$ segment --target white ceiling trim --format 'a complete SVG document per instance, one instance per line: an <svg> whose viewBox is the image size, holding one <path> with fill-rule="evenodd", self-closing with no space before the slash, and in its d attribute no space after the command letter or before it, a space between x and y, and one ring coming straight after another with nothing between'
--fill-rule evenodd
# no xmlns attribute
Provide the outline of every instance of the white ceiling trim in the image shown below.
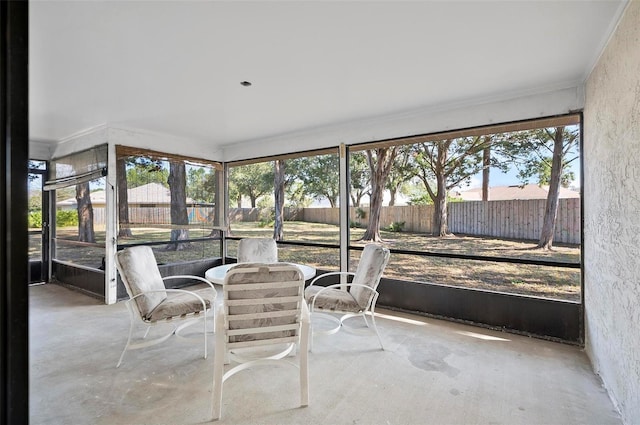
<svg viewBox="0 0 640 425"><path fill-rule="evenodd" d="M371 118L258 139L241 143L230 144L223 146L223 160L227 162L281 154L291 152L291 146L296 146L298 151L310 150L337 146L341 143L348 145L466 128L565 114L581 110L584 105L584 85L573 82L550 91L534 93L523 93L519 96L502 95L475 101L466 101L408 111L398 114Z"/></svg>

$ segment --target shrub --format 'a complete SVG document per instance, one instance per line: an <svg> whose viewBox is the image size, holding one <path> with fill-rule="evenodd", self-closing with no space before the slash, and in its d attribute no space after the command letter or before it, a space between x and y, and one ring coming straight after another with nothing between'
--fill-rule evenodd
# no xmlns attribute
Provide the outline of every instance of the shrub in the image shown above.
<svg viewBox="0 0 640 425"><path fill-rule="evenodd" d="M61 227L74 226L78 226L78 220L77 211L73 210L57 210L56 213L56 226ZM29 228L42 228L42 211L33 211L28 214L28 224Z"/></svg>
<svg viewBox="0 0 640 425"><path fill-rule="evenodd" d="M387 230L391 232L402 232L404 228L405 222L403 221L401 222L393 222L388 226Z"/></svg>
<svg viewBox="0 0 640 425"><path fill-rule="evenodd" d="M56 227L64 227L69 226L78 225L78 218L76 210L57 210L56 213Z"/></svg>
<svg viewBox="0 0 640 425"><path fill-rule="evenodd" d="M273 227L275 222L275 212L274 208L263 208L260 212L258 224L259 227L264 228L269 227Z"/></svg>
<svg viewBox="0 0 640 425"><path fill-rule="evenodd" d="M31 228L41 228L42 226L42 215L41 211L33 211L35 212L30 212L28 216L28 227Z"/></svg>

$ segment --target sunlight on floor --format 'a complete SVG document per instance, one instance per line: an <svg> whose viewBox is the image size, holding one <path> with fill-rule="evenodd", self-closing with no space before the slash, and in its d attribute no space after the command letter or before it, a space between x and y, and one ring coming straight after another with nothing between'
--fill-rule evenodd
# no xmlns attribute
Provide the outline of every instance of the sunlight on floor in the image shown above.
<svg viewBox="0 0 640 425"><path fill-rule="evenodd" d="M428 324L420 321L419 321L401 317L383 314L379 313L375 313L375 316L381 318L394 321L421 326L424 326Z"/></svg>
<svg viewBox="0 0 640 425"><path fill-rule="evenodd" d="M457 334L468 336L479 339L491 341L505 341L509 342L512 340L503 338L472 332L464 331L456 331Z"/></svg>

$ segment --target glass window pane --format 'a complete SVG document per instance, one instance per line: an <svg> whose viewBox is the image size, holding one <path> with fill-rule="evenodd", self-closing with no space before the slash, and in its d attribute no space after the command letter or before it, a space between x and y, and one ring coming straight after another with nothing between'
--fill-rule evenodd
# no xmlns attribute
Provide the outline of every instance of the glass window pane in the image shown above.
<svg viewBox="0 0 640 425"><path fill-rule="evenodd" d="M28 217L29 257L30 261L42 261L42 237L43 215L42 207L43 205L43 197L42 187L44 178L42 174L29 173L28 178Z"/></svg>
<svg viewBox="0 0 640 425"><path fill-rule="evenodd" d="M104 268L105 244L105 189L106 178L102 178L78 185L56 190L56 214L54 259L97 269Z"/></svg>
<svg viewBox="0 0 640 425"><path fill-rule="evenodd" d="M276 239L289 242L335 244L336 252L326 256L327 250L309 247L299 247L298 255L301 261L314 252L323 252L315 263L339 268L338 246L340 237L338 208L339 180L339 167L337 150L335 154L312 155L246 165L232 166L229 171L229 197L231 205L229 213L230 237L276 237ZM280 245L280 251L287 253L295 251L291 249ZM281 211L282 220L276 219L276 211ZM233 246L228 246L229 255L233 254Z"/></svg>
<svg viewBox="0 0 640 425"><path fill-rule="evenodd" d="M216 215L216 198L218 191L218 170L213 165L197 165L186 161L157 159L156 157L135 156L118 159L118 244L124 246L139 243L152 243L158 263L171 263L198 260L220 256L220 234L217 224L222 221Z"/></svg>
<svg viewBox="0 0 640 425"><path fill-rule="evenodd" d="M419 143L377 147L350 154L350 240L352 245L361 245L371 241L383 243L393 249L429 253L444 253L452 255L488 257L580 264L580 233L581 229L579 147L579 125L566 125L549 128L535 128L507 133L463 137L438 140L432 136ZM580 298L580 268L556 268L542 264L537 266L490 262L483 263L501 270L500 277L484 285L480 284L482 261L415 256L401 263L397 261L398 255L393 254L386 273L402 279L435 282L428 274L410 273L403 263L421 265L428 257L434 264L464 262L465 266L452 266L451 279L439 283L497 290L513 293L573 300ZM474 278L468 279L461 275L456 279L456 270L463 270L473 263ZM355 261L349 268L355 270Z"/></svg>

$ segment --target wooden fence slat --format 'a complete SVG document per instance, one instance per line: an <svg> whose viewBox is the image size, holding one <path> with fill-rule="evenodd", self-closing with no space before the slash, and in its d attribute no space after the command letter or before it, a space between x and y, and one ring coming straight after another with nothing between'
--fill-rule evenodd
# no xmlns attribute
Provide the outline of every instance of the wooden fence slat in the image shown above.
<svg viewBox="0 0 640 425"><path fill-rule="evenodd" d="M512 238L522 240L539 240L546 200L488 201L473 201L449 203L448 228L454 233L474 235ZM431 233L433 214L433 205L383 206L381 213L381 227L387 227L393 222L404 222L404 230L419 233ZM563 243L580 244L580 198L559 199L554 241ZM299 209L285 208L285 219L339 225L339 208L307 208ZM138 224L170 224L170 207L129 207L130 222ZM190 223L214 223L215 207L188 207ZM234 221L259 221L261 211L257 208L232 208L229 213L229 220ZM95 207L94 212L94 225L105 225L104 207ZM368 209L365 208L366 216L363 220L356 217L356 208L351 207L349 215L352 222L359 222L365 226L368 221Z"/></svg>

